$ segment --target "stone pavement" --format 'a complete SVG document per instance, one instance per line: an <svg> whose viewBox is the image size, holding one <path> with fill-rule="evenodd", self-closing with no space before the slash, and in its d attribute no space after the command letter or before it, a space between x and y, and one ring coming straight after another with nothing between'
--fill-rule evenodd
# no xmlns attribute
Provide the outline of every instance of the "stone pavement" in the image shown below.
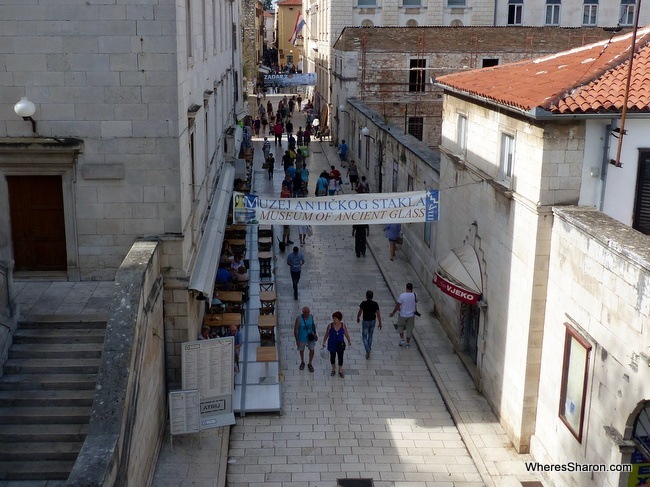
<svg viewBox="0 0 650 487"><path fill-rule="evenodd" d="M373 478L375 487L517 486L542 479L526 472L524 463L531 457L516 453L484 398L478 392L437 320L432 315L433 301L400 251L391 263L381 226L371 226L369 254L359 260L354 253L350 226L315 227L302 250L307 260L300 283L300 299L294 302L285 255L278 254L276 245L280 354L284 401L282 414L247 414L233 426L204 431L199 435L174 438L173 448L167 432L153 482L154 487L224 487L244 487L334 486L337 478ZM59 314L99 315L106 313L113 283L17 282L15 287L23 315ZM316 353L314 373L298 370L299 358L293 338L293 321L303 305L311 306L321 337L333 311L341 310L351 333L352 345L345 353L346 378L329 377L330 364ZM415 344L409 351L397 346L398 339L388 315L407 282L413 282L423 317L416 320ZM355 313L367 289L372 289L381 308L384 329L375 331L372 356L366 361ZM311 195L319 172L337 161L336 149L327 142L312 142L309 160ZM282 172L277 168L272 182L261 168L261 138L255 140L255 190L260 194L279 194ZM51 487L61 483L0 482L0 487ZM304 117L294 116L294 126L304 125ZM292 227L292 239L298 243L296 227ZM275 106L280 96L270 96Z"/></svg>

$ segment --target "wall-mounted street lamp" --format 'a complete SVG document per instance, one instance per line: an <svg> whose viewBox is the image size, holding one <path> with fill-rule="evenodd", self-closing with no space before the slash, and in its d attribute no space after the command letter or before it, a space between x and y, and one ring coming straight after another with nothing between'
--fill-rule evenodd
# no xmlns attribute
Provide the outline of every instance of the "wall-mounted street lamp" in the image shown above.
<svg viewBox="0 0 650 487"><path fill-rule="evenodd" d="M36 107L33 102L32 102L25 97L21 97L21 100L15 104L14 109L15 113L20 116L26 121L30 121L32 125L32 129L34 133L37 133L36 125L36 121L32 117L36 111Z"/></svg>
<svg viewBox="0 0 650 487"><path fill-rule="evenodd" d="M365 137L366 141L365 154L365 166L366 170L369 170L370 166L369 161L370 145L370 141L372 138L373 142L377 141L370 135L370 131L367 127L363 127L361 131L361 135Z"/></svg>

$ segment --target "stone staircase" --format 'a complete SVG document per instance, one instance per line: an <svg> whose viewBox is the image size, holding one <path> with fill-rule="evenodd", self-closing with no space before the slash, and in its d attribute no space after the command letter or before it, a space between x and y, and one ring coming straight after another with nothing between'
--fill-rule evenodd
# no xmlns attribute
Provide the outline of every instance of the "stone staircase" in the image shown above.
<svg viewBox="0 0 650 487"><path fill-rule="evenodd" d="M95 385L103 348L106 322L21 322L13 338L13 342L0 379L0 480L44 480L67 479L81 448L87 432L95 389Z"/></svg>

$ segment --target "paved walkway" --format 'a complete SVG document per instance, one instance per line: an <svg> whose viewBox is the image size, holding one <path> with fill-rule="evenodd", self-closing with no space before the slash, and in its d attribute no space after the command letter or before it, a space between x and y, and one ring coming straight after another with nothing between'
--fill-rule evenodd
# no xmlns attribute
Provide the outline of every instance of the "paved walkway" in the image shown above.
<svg viewBox="0 0 650 487"><path fill-rule="evenodd" d="M375 487L520 486L522 482L540 481L540 477L526 473L524 462L530 459L528 455L518 455L458 357L437 320L431 314L432 300L399 250L395 262L389 262L387 245L380 226L372 226L367 257L356 259L350 227L316 227L303 249L307 263L300 281L300 301L293 300L288 269L284 262L286 254L278 256L278 300L281 372L283 378L283 413L239 416L235 426L204 431L199 435L174 438L173 449L167 433L153 483L154 487L223 487L226 479L229 487L334 487L336 478L373 478ZM82 314L88 316L105 314L113 283L27 283L15 283L23 316ZM345 353L346 378L329 377L330 364L317 353L314 373L298 370L299 360L292 334L293 321L303 305L310 305L322 335L333 311L341 310L351 332L352 346ZM414 284L423 316L416 320L415 344L409 351L397 346L398 339L388 315L407 281ZM371 358L366 361L359 327L353 319L367 289L373 289L384 318L384 330L376 330ZM338 160L335 148L326 143L314 142L308 164L311 174L310 193L319 172ZM261 169L261 138L255 140L256 189L259 194L279 194L282 173L277 169L272 182ZM0 487L44 487L46 483L0 482ZM295 226L291 238L298 242ZM280 97L272 96L274 106Z"/></svg>

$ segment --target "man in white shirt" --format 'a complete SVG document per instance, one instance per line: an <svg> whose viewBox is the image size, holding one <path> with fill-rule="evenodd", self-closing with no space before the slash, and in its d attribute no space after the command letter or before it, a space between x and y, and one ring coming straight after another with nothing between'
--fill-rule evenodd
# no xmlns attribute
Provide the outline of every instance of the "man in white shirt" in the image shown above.
<svg viewBox="0 0 650 487"><path fill-rule="evenodd" d="M417 299L413 289L412 283L406 283L406 291L400 295L394 308L389 316L392 317L395 313L399 311L397 326L397 330L400 335L400 339L399 346L405 346L406 349L410 349L410 342L414 327L414 319L416 312L416 305ZM406 343L404 339L404 332L406 332Z"/></svg>

